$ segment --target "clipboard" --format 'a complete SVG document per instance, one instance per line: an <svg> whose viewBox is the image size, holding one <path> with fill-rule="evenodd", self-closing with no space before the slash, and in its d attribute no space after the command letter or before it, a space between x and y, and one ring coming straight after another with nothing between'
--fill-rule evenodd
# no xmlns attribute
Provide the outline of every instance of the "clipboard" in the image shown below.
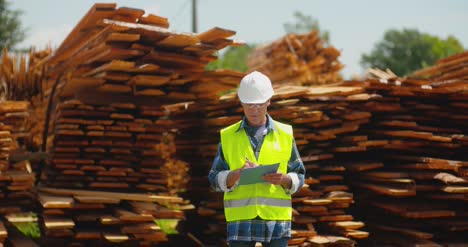
<svg viewBox="0 0 468 247"><path fill-rule="evenodd" d="M239 180L239 185L245 185L258 183L262 183L266 182L262 177L266 174L270 173L274 173L277 172L279 166L279 162L275 164L269 165L262 165L252 168L244 169Z"/></svg>

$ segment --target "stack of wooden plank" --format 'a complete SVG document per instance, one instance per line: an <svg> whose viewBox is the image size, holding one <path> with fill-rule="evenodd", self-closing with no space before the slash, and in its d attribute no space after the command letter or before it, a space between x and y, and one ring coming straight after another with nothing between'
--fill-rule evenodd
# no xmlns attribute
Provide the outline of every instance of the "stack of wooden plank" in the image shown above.
<svg viewBox="0 0 468 247"><path fill-rule="evenodd" d="M136 194L104 192L95 192L75 190L40 188L39 199L42 210L39 219L42 234L41 245L46 246L153 246L168 241L168 235L154 222L160 220L169 220L177 222L185 218L183 211L185 206L181 197L159 196L144 194Z"/></svg>
<svg viewBox="0 0 468 247"><path fill-rule="evenodd" d="M348 137L371 119L371 112L349 109L355 101L351 99L361 96L364 92L361 87L351 86L330 86L326 87L309 87L304 90L305 95L295 95L290 88L283 88L276 90L278 97L271 106L269 111L273 118L284 122L291 123L294 127L296 141L305 166L307 171L305 186L294 195L294 203L295 213L292 219L296 230L308 231L313 228L319 235L318 240L323 236L336 235L344 237L344 245L351 245L355 243L350 239L360 239L367 238L368 232L358 230L364 226L363 222L355 221L348 209L354 201L354 196L345 180L346 163L333 161L338 154L362 151L372 144L362 138L359 145L348 145L351 141ZM317 238L303 238L303 244L316 244ZM336 98L349 99L340 102ZM334 245L332 241L324 244L325 245ZM301 238L296 238L298 242Z"/></svg>
<svg viewBox="0 0 468 247"><path fill-rule="evenodd" d="M32 210L35 208L35 198L34 194L35 174L31 172L31 167L28 161L24 161L14 164L10 164L9 169L5 171L0 171L0 215L4 215L12 213L17 213Z"/></svg>
<svg viewBox="0 0 468 247"><path fill-rule="evenodd" d="M395 244L405 246L419 244L447 245L467 242L460 237L467 229L467 216L464 209L467 205L468 185L467 179L468 161L465 154L468 149L466 116L468 99L466 96L468 85L466 81L454 79L442 82L438 81L394 78L390 80L371 80L364 83L366 90L379 94L381 98L354 104L352 108L373 112L372 123L359 130L355 135L363 135L376 140L388 140L387 144L377 147L373 150L360 154L360 157L340 157L354 165L350 172L349 184L353 186L357 200L356 215L361 215L372 233L371 242L378 245Z"/></svg>
<svg viewBox="0 0 468 247"><path fill-rule="evenodd" d="M22 101L4 101L0 103L0 247L7 238L9 226L8 224L4 224L1 220L5 215L23 212L35 209L35 198L34 193L35 175L32 171L31 164L26 160L19 162L11 162L11 155L18 151L19 146L27 132L26 124L26 120L28 116L28 102Z"/></svg>
<svg viewBox="0 0 468 247"><path fill-rule="evenodd" d="M32 47L28 54L12 55L4 48L0 62L0 79L3 84L0 94L0 101L6 101L2 107L6 107L16 105L16 112L10 112L3 116L0 122L10 122L14 128L15 132L13 135L14 139L15 149L19 149L17 153L13 153L13 155L19 154L20 155L27 151L36 151L40 150L44 130L45 116L45 111L44 104L36 104L37 100L44 100L47 89L45 77L47 70L45 63L52 50L49 48L37 51ZM30 160L33 171L37 173L38 166L38 162L34 160Z"/></svg>
<svg viewBox="0 0 468 247"><path fill-rule="evenodd" d="M413 76L429 78L435 81L443 81L455 79L462 80L468 80L468 51L454 55L440 60L434 65L424 69L422 69L413 73Z"/></svg>
<svg viewBox="0 0 468 247"><path fill-rule="evenodd" d="M48 48L36 52L33 47L28 54L20 54L19 56L13 55L6 49L3 49L0 64L0 79L4 84L0 93L0 100L18 100L20 101L25 100L29 101L34 96L43 93L44 85L45 81L44 78L46 71L43 66L47 57L51 54L52 50Z"/></svg>
<svg viewBox="0 0 468 247"><path fill-rule="evenodd" d="M332 151L325 150L348 133L354 132L361 125L368 122L371 115L365 112L357 111L344 112L345 104L324 104L319 102L327 97L351 97L362 93L363 89L355 86L345 87L301 87L281 86L275 88L275 94L269 112L274 119L294 124L296 142L308 171L306 186L296 193L293 200L294 213L293 222L293 237L290 242L291 246L302 244L306 246L314 244L331 245L336 244L334 235L348 236L338 239L341 244L351 246L356 242L346 237L357 238L367 238L367 232L357 230L365 225L361 222L353 221L353 216L346 213L346 209L353 203L353 195L344 181L344 171L337 163L326 163L325 161L334 157ZM219 102L204 106L205 115L202 134L204 141L199 147L199 152L205 159L204 177L198 178L192 176L192 180L200 181L199 186L207 186L206 175L216 152L220 129L241 119L242 110L236 96L232 94L223 96ZM213 192L201 193L202 189L191 188L195 191L201 191L197 196L202 198L198 208L199 215L205 217L205 222L208 226L204 233L212 238L203 241L213 241L215 236L218 236L218 245L225 236L225 229L222 199L222 193ZM348 149L336 150L343 152L349 151ZM318 101L312 105L311 101Z"/></svg>
<svg viewBox="0 0 468 247"><path fill-rule="evenodd" d="M204 68L210 62L216 60L215 52L234 43L229 37L236 33L233 31L216 27L200 34L184 33L178 33L168 30L169 24L166 18L150 14L146 16L143 10L124 7L116 8L116 4L95 4L74 28L56 51L49 63L51 67L49 74L54 78L60 78L60 96L65 97L82 94L89 97L89 91L102 93L103 95L116 94L144 97L149 97L155 103L165 100L174 101L185 101L207 97L212 98L218 93L230 88L235 87L237 74L233 72L219 71L204 72ZM219 75L224 80L217 80Z"/></svg>
<svg viewBox="0 0 468 247"><path fill-rule="evenodd" d="M174 159L175 147L174 139L171 129L175 128L173 120L160 118L166 114L161 107L139 106L128 103L117 103L106 106L90 105L74 100L59 104L56 111L54 144L51 151L51 161L46 173L44 183L52 187L107 190L118 190L131 192L142 191L167 194L173 194L186 189L188 169L188 165L182 161ZM175 182L175 178L180 178Z"/></svg>
<svg viewBox="0 0 468 247"><path fill-rule="evenodd" d="M2 172L8 170L9 166L9 162L10 150L11 149L13 140L11 136L11 126L5 125L2 122L0 125L0 172Z"/></svg>
<svg viewBox="0 0 468 247"><path fill-rule="evenodd" d="M338 60L340 53L337 49L331 46L326 46L320 37L318 31L313 31L307 34L288 34L272 43L256 47L248 57L248 68L252 71L257 70L267 75L275 83L302 85L314 85L327 84L341 81L342 79L339 73L343 66Z"/></svg>
<svg viewBox="0 0 468 247"><path fill-rule="evenodd" d="M11 128L11 144L10 149L4 149L5 152L11 152L20 148L24 148L25 138L29 136L29 109L30 105L28 101L2 101L0 104L0 122L5 126L10 126L7 128Z"/></svg>
<svg viewBox="0 0 468 247"><path fill-rule="evenodd" d="M28 102L22 101L4 101L0 103L0 193L0 214L7 214L33 208L33 201L34 197L31 192L35 182L35 175L32 171L30 163L26 161L15 163L11 163L10 158L11 154L17 151L23 137L27 135L27 130L25 124L28 117Z"/></svg>

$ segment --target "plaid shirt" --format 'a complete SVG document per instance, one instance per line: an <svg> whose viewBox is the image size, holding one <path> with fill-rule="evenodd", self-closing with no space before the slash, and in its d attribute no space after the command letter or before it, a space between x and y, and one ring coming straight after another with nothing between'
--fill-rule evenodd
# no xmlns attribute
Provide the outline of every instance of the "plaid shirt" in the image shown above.
<svg viewBox="0 0 468 247"><path fill-rule="evenodd" d="M287 237L291 237L291 221L268 221L258 218L231 222L227 222L227 227L228 241L234 240L241 241L269 242L273 239L277 239ZM209 179L211 186L217 191L229 192L236 188L237 184L228 189L225 184L227 175L229 171L229 167L224 158L221 144L219 144L217 154L213 162L212 167L209 173ZM293 185L291 189L285 192L292 194L298 190L304 183L305 168L301 160L294 140L290 159L288 164L287 173L292 177ZM248 137L257 159L265 136L271 131L277 131L274 125L271 117L267 114L267 123L264 134L255 138L248 135ZM250 131L247 125L244 117L239 129L245 128L247 133Z"/></svg>

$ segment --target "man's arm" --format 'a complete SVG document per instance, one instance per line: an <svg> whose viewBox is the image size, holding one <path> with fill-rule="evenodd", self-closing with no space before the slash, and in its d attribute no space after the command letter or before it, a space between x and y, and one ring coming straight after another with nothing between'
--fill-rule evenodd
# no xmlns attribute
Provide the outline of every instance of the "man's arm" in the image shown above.
<svg viewBox="0 0 468 247"><path fill-rule="evenodd" d="M290 160L288 161L287 174L279 173L280 172L267 174L263 176L263 179L273 184L280 185L285 189L288 194L292 194L296 192L304 183L305 168L300 158L298 150L294 139L291 152Z"/></svg>
<svg viewBox="0 0 468 247"><path fill-rule="evenodd" d="M289 178L290 176L291 181L291 185L288 190L287 188L289 187L285 187L288 192L288 193L293 194L303 186L304 182L305 172L305 168L297 148L295 140L293 140L292 150L291 153L291 157L288 163L288 167L287 174Z"/></svg>
<svg viewBox="0 0 468 247"><path fill-rule="evenodd" d="M254 162L246 161L244 165L240 168L235 170L230 170L228 165L224 158L221 144L219 144L217 154L213 162L212 167L210 171L208 176L211 186L217 191L229 192L233 190L237 186L243 169L247 168L251 168L257 166Z"/></svg>
<svg viewBox="0 0 468 247"><path fill-rule="evenodd" d="M226 181L229 174L230 173L228 165L223 156L221 144L219 144L217 153L214 159L208 176L211 187L217 191L228 191L228 189L226 185Z"/></svg>

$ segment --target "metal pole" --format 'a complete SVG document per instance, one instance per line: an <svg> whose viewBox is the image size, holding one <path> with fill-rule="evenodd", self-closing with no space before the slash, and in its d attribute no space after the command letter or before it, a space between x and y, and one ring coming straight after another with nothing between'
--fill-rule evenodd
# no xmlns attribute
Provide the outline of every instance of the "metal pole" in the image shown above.
<svg viewBox="0 0 468 247"><path fill-rule="evenodd" d="M192 0L192 31L193 33L197 33L198 32L197 23L197 9L196 4L197 6L197 0Z"/></svg>

